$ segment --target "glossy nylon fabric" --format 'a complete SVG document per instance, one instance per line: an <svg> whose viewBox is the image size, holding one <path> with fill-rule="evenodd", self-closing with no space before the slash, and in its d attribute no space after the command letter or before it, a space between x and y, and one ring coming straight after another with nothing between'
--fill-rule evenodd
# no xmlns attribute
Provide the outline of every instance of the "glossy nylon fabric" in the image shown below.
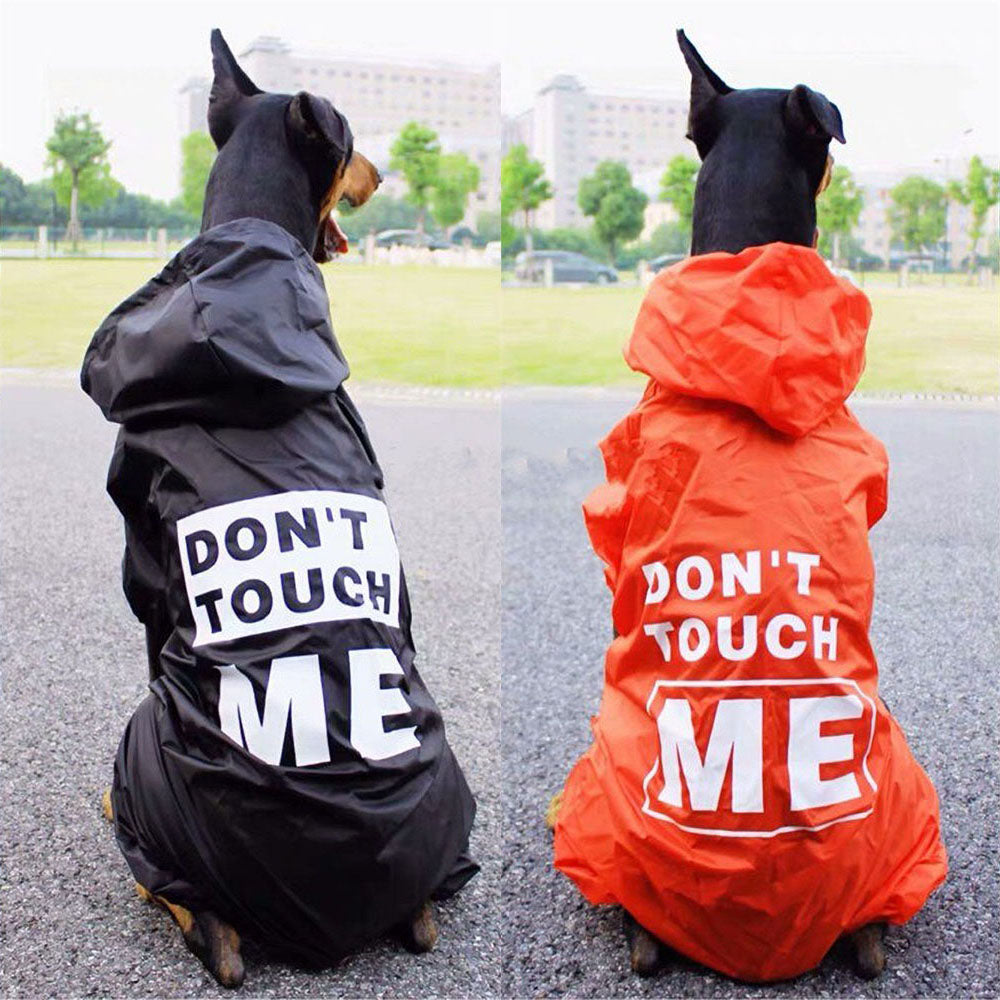
<svg viewBox="0 0 1000 1000"><path fill-rule="evenodd" d="M333 335L323 277L304 249L279 226L244 218L207 231L182 250L163 271L113 311L97 330L84 358L81 383L109 419L122 424L109 470L108 489L125 520L124 590L131 608L147 628L154 680L123 734L115 764L113 796L117 840L136 880L152 892L195 910L210 909L276 952L310 964L325 965L412 915L428 897L450 895L478 870L466 853L475 806L435 705L416 670L405 581L399 566L396 623L379 622L361 599L363 572L340 582L351 618L297 624L220 641L198 642L177 527L188 516L233 503L284 503L298 520L309 491L330 491L374 513L381 511L383 478L363 424L342 385L349 371ZM410 726L419 745L383 759L370 759L352 745L352 656L370 650L399 664L380 679L381 688L398 687L408 712L376 714L376 743L389 731ZM319 665L314 697L283 706L268 686L278 660ZM221 730L222 668L235 668L253 687L232 738ZM280 736L271 763L249 750L248 731L259 724ZM336 504L325 512L347 539L350 530ZM317 578L331 601L330 567L320 560ZM293 537L292 554L307 559L313 552ZM302 719L315 717L319 702L319 731L310 731ZM298 574L299 598L305 591L304 574ZM299 750L314 762L299 766ZM230 670L230 683L246 685ZM354 530L374 532L371 522Z"/></svg>
<svg viewBox="0 0 1000 1000"><path fill-rule="evenodd" d="M867 533L886 510L887 459L881 443L860 426L843 402L861 375L870 308L863 293L830 273L814 250L776 243L732 255L720 253L692 258L657 276L641 308L625 358L651 377L641 402L601 443L608 478L583 505L587 527L613 595L614 640L607 653L600 714L592 720L593 742L568 778L555 832L555 863L593 903L618 903L675 950L726 974L750 981L792 977L814 967L842 933L873 921L901 923L916 913L947 872L935 791L878 694L877 662L868 637L875 580Z"/></svg>

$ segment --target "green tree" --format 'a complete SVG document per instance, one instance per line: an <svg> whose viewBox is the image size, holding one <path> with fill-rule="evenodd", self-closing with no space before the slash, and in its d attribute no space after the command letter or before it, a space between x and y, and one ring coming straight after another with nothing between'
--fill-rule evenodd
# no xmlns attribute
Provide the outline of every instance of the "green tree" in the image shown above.
<svg viewBox="0 0 1000 1000"><path fill-rule="evenodd" d="M607 251L610 262L614 264L618 247L623 243L640 235L644 222L644 212L648 199L644 193L632 185L630 173L624 163L606 160L597 165L595 173L579 182L578 203L585 216L594 218L595 235Z"/></svg>
<svg viewBox="0 0 1000 1000"><path fill-rule="evenodd" d="M203 212L205 190L209 175L216 156L215 144L206 132L194 131L181 139L181 190L180 201L185 211L192 217L200 220Z"/></svg>
<svg viewBox="0 0 1000 1000"><path fill-rule="evenodd" d="M690 229L683 226L679 220L661 224L652 231L646 244L645 254L648 260L665 254L687 254L690 248L691 240Z"/></svg>
<svg viewBox="0 0 1000 1000"><path fill-rule="evenodd" d="M436 222L446 231L461 221L465 213L470 193L476 190L480 181L480 169L463 152L445 154L440 157L438 176L431 191L431 212Z"/></svg>
<svg viewBox="0 0 1000 1000"><path fill-rule="evenodd" d="M433 130L412 120L404 126L390 148L390 167L402 174L409 188L407 198L417 209L417 229L423 234L426 215L433 191L439 179L441 149L437 133Z"/></svg>
<svg viewBox="0 0 1000 1000"><path fill-rule="evenodd" d="M690 235L691 230L696 179L699 168L698 162L684 155L677 155L671 159L660 181L659 200L671 204L677 214L678 220Z"/></svg>
<svg viewBox="0 0 1000 1000"><path fill-rule="evenodd" d="M53 181L58 198L65 204L64 195L69 205L69 220L66 237L76 242L80 238L79 207L81 199L90 204L98 203L113 194L117 186L110 176L107 154L112 142L104 139L98 125L86 111L68 114L61 113L57 116L53 131L46 144L48 153L47 164L56 171Z"/></svg>
<svg viewBox="0 0 1000 1000"><path fill-rule="evenodd" d="M109 163L100 163L80 174L77 187L77 222L82 225L87 209L96 208L113 199L123 190L122 185L111 176ZM72 238L73 184L71 171L64 167L54 172L51 183L58 203L69 210L69 227L67 231L67 238Z"/></svg>
<svg viewBox="0 0 1000 1000"><path fill-rule="evenodd" d="M893 239L902 243L905 249L913 251L922 251L937 244L944 237L946 217L946 194L943 187L930 179L919 176L909 176L890 191L891 203L887 212Z"/></svg>
<svg viewBox="0 0 1000 1000"><path fill-rule="evenodd" d="M479 212L476 218L476 230L479 241L484 244L502 239L502 224L500 212Z"/></svg>
<svg viewBox="0 0 1000 1000"><path fill-rule="evenodd" d="M531 228L531 213L544 202L552 198L554 193L551 185L544 175L544 167L541 162L530 158L525 145L519 144L511 148L501 162L501 214L503 219L508 220L519 212L523 213L523 228L526 249L530 251L533 247Z"/></svg>
<svg viewBox="0 0 1000 1000"><path fill-rule="evenodd" d="M849 236L857 224L863 205L863 194L857 187L849 170L843 166L836 166L833 171L828 187L817 200L817 224L822 237L830 236L832 243L830 253L834 264L839 266L841 259L841 238Z"/></svg>
<svg viewBox="0 0 1000 1000"><path fill-rule="evenodd" d="M26 226L51 225L54 221L54 196L48 181L25 184L22 178L14 171L0 163L0 221L7 226L21 225Z"/></svg>
<svg viewBox="0 0 1000 1000"><path fill-rule="evenodd" d="M1000 199L1000 171L987 168L979 156L974 156L970 159L966 178L964 183L953 181L948 184L948 197L970 208L970 221L968 234L971 242L969 261L970 276L974 274L977 266L978 246L983 234L984 224L990 209Z"/></svg>

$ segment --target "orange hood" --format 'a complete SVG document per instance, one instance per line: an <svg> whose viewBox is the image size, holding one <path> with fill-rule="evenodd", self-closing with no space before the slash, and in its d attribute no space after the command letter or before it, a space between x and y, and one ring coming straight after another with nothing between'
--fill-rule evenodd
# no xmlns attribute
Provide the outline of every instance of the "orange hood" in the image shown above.
<svg viewBox="0 0 1000 1000"><path fill-rule="evenodd" d="M658 274L643 302L624 357L631 368L645 373L667 390L696 397L724 400L748 407L775 429L797 437L806 434L841 406L858 382L864 366L864 347L872 310L866 296L851 283L832 274L814 249L781 243L745 249L740 254L716 253L693 257Z"/></svg>

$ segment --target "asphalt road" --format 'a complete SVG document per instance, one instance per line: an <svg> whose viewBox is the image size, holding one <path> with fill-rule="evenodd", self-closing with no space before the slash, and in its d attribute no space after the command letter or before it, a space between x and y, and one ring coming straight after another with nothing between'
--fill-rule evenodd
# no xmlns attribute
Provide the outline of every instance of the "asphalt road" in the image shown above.
<svg viewBox="0 0 1000 1000"><path fill-rule="evenodd" d="M630 974L617 911L589 906L569 881L551 868L551 840L541 821L547 803L589 741L588 717L599 708L603 653L610 639L609 602L599 562L588 547L579 503L604 474L594 444L632 404L630 398L606 393L506 393L502 407L503 475L502 765L504 782L503 989L507 996L631 997L753 997L792 996L915 997L996 996L1000 990L998 923L996 688L998 662L998 465L1000 421L996 410L955 406L858 403L856 413L887 445L891 461L889 513L871 535L878 569L873 641L880 661L882 691L939 792L951 876L912 922L887 934L888 970L871 985L856 979L842 955L831 954L818 970L795 981L766 987L742 985L681 960L650 981Z"/></svg>
<svg viewBox="0 0 1000 1000"><path fill-rule="evenodd" d="M144 695L146 670L142 631L127 609L120 587L121 525L103 485L115 431L78 389L58 378L49 385L6 384L0 404L0 510L3 637L3 698L0 713L3 883L0 898L0 995L7 997L232 996L216 986L185 946L168 916L140 901L100 808L101 790L110 783L112 756L128 716ZM414 958L389 941L377 943L329 972L315 974L265 961L248 945L244 997L496 996L499 984L500 765L498 752L500 551L498 407L489 401L386 398L358 392L359 401L387 476L388 497L410 586L420 670L444 713L449 736L480 805L471 845L484 870L456 898L438 907L439 945L432 954Z"/></svg>

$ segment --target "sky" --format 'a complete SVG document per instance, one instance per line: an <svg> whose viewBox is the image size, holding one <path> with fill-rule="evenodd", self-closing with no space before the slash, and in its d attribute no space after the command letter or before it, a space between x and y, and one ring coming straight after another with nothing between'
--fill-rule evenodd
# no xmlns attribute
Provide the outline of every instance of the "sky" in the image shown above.
<svg viewBox="0 0 1000 1000"><path fill-rule="evenodd" d="M793 3L745 2L557 2L553 0L466 0L460 3L325 0L321 2L218 0L131 0L127 3L0 0L0 160L31 181L44 175L45 141L59 110L89 110L111 140L112 173L131 190L169 199L179 190L179 89L190 76L210 74L209 30L218 25L237 53L259 34L279 35L296 50L351 56L453 61L477 66L501 63L503 113L516 113L530 106L535 92L557 73L574 73L586 87L604 93L686 96L690 79L673 35L682 26L710 65L729 85L790 87L801 81L824 93L841 108L848 144L833 150L838 161L858 170L939 169L954 173L960 160L975 152L995 159L1000 153L1000 0L974 3L799 0Z"/></svg>

